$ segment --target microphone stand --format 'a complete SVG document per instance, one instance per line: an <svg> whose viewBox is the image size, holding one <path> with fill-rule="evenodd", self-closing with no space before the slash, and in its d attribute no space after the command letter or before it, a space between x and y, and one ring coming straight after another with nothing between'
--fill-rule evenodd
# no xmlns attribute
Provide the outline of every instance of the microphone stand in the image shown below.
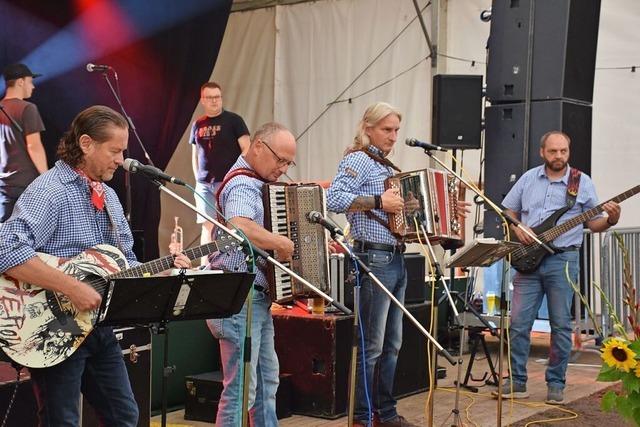
<svg viewBox="0 0 640 427"><path fill-rule="evenodd" d="M259 255L266 259L267 261L290 275L316 294L345 314L352 314L352 312L342 304L313 285L293 271L282 264L263 250L255 246L245 237L238 235L236 231L228 228L169 189L158 179L152 179L152 181L159 189L196 213L199 214L242 244L245 249L249 249L254 253ZM243 363L244 363L243 376L242 425L244 427L248 426L248 416L249 374L251 358L251 323L247 321L244 347L245 351ZM251 311L252 307L251 294L247 298L247 320L251 319ZM162 417L163 422L162 426L166 427L166 412Z"/></svg>
<svg viewBox="0 0 640 427"><path fill-rule="evenodd" d="M436 349L444 357L454 366L462 361L454 359L448 351L441 346L438 342L403 305L380 281L371 271L367 265L363 262L343 240L343 236L338 237L336 227L331 228L326 227L330 232L332 239L338 243L358 266L359 270L364 272L370 278L371 282L378 286L399 309L403 312L407 319L411 321ZM359 287L354 288L354 323L352 347L352 356L350 370L350 379L349 400L348 423L349 427L353 427L353 421L355 402L355 386L357 351L359 316Z"/></svg>
<svg viewBox="0 0 640 427"><path fill-rule="evenodd" d="M131 118L127 113L118 92L114 88L107 73L108 69L101 72L123 115L127 121L144 155L150 165L155 166L150 157L143 143ZM130 173L125 173L125 178L126 208L125 216L128 222L131 223L132 201L132 194ZM119 88L117 72L112 68L108 68L113 70L115 81Z"/></svg>
<svg viewBox="0 0 640 427"><path fill-rule="evenodd" d="M475 193L509 224L514 225L520 229L537 243L551 254L555 253L548 245L540 240L534 233L529 230L518 220L505 213L506 212L488 198L483 192L471 185L464 178L449 167L432 153L430 149L425 148L424 153L463 183ZM500 306L500 321L498 371L498 388L497 392L498 396L497 403L497 425L501 427L502 409L502 378L503 356L505 329L506 307L507 309L505 285L507 272L508 272L507 261L505 260L503 266Z"/></svg>

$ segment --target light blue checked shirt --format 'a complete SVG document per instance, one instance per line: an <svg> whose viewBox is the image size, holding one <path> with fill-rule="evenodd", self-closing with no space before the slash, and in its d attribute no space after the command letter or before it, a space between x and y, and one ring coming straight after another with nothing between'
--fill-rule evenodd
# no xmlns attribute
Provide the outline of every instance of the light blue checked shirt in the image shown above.
<svg viewBox="0 0 640 427"><path fill-rule="evenodd" d="M132 250L133 239L121 205L114 190L105 185L105 211L97 211L91 203L89 183L76 173L69 165L62 161L57 161L54 167L34 180L17 201L12 216L0 226L0 273L25 262L40 252L64 258L72 257L95 245L105 243L118 247L125 255L131 266L139 264ZM113 225L106 212L113 218Z"/></svg>
<svg viewBox="0 0 640 427"><path fill-rule="evenodd" d="M551 181L547 176L543 164L524 173L509 192L502 203L505 208L520 213L521 220L526 226L534 227L540 224L557 210L566 206L566 197L569 175L569 167L562 179ZM590 177L582 173L577 197L575 205L564 214L558 221L558 225L596 206L598 201L594 186ZM583 239L582 232L583 228L580 224L551 242L557 247L580 246Z"/></svg>
<svg viewBox="0 0 640 427"><path fill-rule="evenodd" d="M262 196L263 181L246 175L238 175L229 180L223 188L219 198L222 213L227 220L236 217L247 218L262 226L264 225L264 210ZM247 272L246 255L241 251L233 251L226 253L215 252L210 259L210 267L223 269L229 271ZM256 279L254 283L268 289L268 282L264 272L266 261L260 257L256 257L257 271ZM242 168L252 169L242 156L239 156L236 162L230 169L228 174L237 169ZM216 230L216 238L220 237L222 230Z"/></svg>
<svg viewBox="0 0 640 427"><path fill-rule="evenodd" d="M364 212L347 212L355 199L360 196L368 196L381 195L385 192L384 181L394 174L393 169L377 162L360 150L346 155L339 164L337 173L327 193L327 206L330 211L338 213L345 213L351 227L351 235L357 240L394 245L398 244L398 240L393 236L389 230L374 220L367 217ZM370 211L388 224L387 214L381 210L375 209ZM374 146L369 146L367 150L382 157L382 152Z"/></svg>

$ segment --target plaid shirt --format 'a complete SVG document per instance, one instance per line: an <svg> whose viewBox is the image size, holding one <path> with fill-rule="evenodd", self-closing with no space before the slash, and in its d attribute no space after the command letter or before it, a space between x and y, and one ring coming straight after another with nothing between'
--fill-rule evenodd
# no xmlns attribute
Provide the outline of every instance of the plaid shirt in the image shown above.
<svg viewBox="0 0 640 427"><path fill-rule="evenodd" d="M385 192L384 181L393 175L393 171L390 167L380 164L363 152L358 151L346 155L339 164L337 173L327 193L327 206L330 211L338 213L345 213L351 227L351 234L354 239L376 243L395 245L399 242L389 230L376 221L371 219L363 212L347 212L349 208L357 197L380 195ZM370 211L388 224L388 218L386 213L378 209ZM374 146L368 146L368 150L373 153L382 156L382 152Z"/></svg>
<svg viewBox="0 0 640 427"><path fill-rule="evenodd" d="M227 182L223 188L219 198L221 212L227 220L236 217L242 217L247 218L262 226L264 225L264 210L262 198L262 188L264 184L262 180L243 175L237 175ZM246 256L242 251L234 251L229 253L214 253L210 259L210 268L219 268L229 271L247 271ZM268 289L268 282L263 270L266 266L266 261L260 257L256 257L257 271L256 279L254 283ZM252 169L242 156L239 156L236 162L226 175L239 168ZM217 230L215 235L219 236L222 230Z"/></svg>
<svg viewBox="0 0 640 427"><path fill-rule="evenodd" d="M18 200L11 217L0 225L0 273L25 262L40 252L64 258L72 257L97 244L108 244L119 248L132 266L138 264L132 250L133 238L121 205L114 190L105 185L105 210L97 211L91 203L89 183L63 161L57 161L53 168L40 176L30 184ZM112 229L115 223L116 230Z"/></svg>

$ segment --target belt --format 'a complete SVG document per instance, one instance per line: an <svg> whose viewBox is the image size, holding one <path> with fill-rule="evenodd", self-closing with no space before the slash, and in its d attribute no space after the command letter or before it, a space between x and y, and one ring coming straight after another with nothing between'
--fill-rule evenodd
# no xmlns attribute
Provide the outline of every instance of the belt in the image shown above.
<svg viewBox="0 0 640 427"><path fill-rule="evenodd" d="M556 247L555 249L557 253L561 253L573 251L578 251L580 250L580 246L569 246L567 247Z"/></svg>
<svg viewBox="0 0 640 427"><path fill-rule="evenodd" d="M396 245L392 245L380 243L369 242L357 240L354 240L354 249L358 252L364 252L370 250L378 250L392 252L404 253L406 250L406 245L403 243Z"/></svg>

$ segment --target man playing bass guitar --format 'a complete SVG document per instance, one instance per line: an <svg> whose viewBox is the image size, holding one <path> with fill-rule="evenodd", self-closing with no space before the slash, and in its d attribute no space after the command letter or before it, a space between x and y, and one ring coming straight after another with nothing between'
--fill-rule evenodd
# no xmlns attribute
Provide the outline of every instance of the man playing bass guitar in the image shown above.
<svg viewBox="0 0 640 427"><path fill-rule="evenodd" d="M524 273L520 271L516 273L511 308L511 323L510 328L512 383L503 384L503 397L528 398L526 386L527 378L527 361L530 349L530 332L544 295L547 296L551 330L551 340L548 365L545 377L547 384L547 404L563 404L566 371L571 348L571 307L574 293L565 272L566 264L572 281L577 282L579 271L579 249L582 243L582 226L576 226L551 242L556 251L554 255L547 255L533 271ZM561 208L566 210L557 223L562 223L598 205L595 189L592 180L586 175L569 166L570 138L561 131L551 131L541 137L540 152L544 164L527 171L515 184L502 202L509 215L519 219L528 227L535 227ZM599 214L586 222L587 227L594 232L604 231L618 222L621 210L617 203L611 201L601 205L607 216ZM512 226L510 231L525 245L533 243L532 239L521 230Z"/></svg>

